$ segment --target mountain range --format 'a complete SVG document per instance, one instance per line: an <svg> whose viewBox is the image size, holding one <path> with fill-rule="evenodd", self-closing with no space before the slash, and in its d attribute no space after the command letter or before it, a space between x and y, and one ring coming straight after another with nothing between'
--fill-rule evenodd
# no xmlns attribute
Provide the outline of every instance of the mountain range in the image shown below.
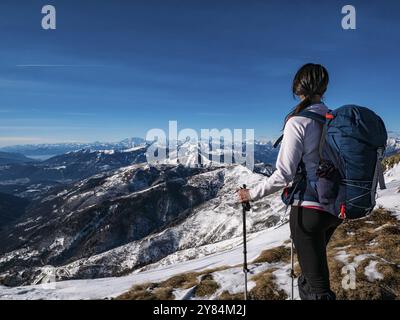
<svg viewBox="0 0 400 320"><path fill-rule="evenodd" d="M20 163L27 163L34 162L34 160L23 155L24 154L16 153L4 152L0 151L0 165L4 165Z"/></svg>
<svg viewBox="0 0 400 320"><path fill-rule="evenodd" d="M42 160L58 155L61 155L69 152L74 151L85 149L89 149L94 151L105 150L122 150L132 148L139 145L145 143L145 139L135 137L122 140L118 142L103 142L81 143L69 143L47 144L37 144L21 145L7 146L0 149L0 151L11 153L16 153L24 155L27 157Z"/></svg>
<svg viewBox="0 0 400 320"><path fill-rule="evenodd" d="M41 161L26 160L0 165L0 284L11 286L28 285L40 281L44 268L49 265L57 267L59 280L74 279L88 279L111 276L118 276L145 269L154 264L165 265L196 258L230 248L239 244L228 240L237 238L241 233L241 209L236 203L235 192L243 183L250 187L272 174L277 153L270 143L255 143L256 166L253 173L239 164L223 165L213 162L210 154L202 156L200 165L195 164L199 144L181 143L179 148L184 156L182 161L169 160L162 163L146 163L146 152L150 144L142 142L136 146L119 144L115 149L79 149ZM250 234L274 226L282 219L283 207L276 194L253 204L252 217L248 221ZM388 152L393 153L400 151L400 139L393 138L388 140Z"/></svg>

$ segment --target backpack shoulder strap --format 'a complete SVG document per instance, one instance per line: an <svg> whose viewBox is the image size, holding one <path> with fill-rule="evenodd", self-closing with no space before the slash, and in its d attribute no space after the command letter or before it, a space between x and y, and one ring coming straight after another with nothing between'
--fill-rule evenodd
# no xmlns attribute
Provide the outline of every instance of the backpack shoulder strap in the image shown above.
<svg viewBox="0 0 400 320"><path fill-rule="evenodd" d="M289 116L289 120L291 117L303 117L311 119L323 125L326 123L326 117L322 115L315 112L304 110L306 111L301 111L301 112L290 117ZM277 148L279 146L283 139L283 133L276 141L273 146L275 148Z"/></svg>
<svg viewBox="0 0 400 320"><path fill-rule="evenodd" d="M299 116L311 119L316 121L322 124L325 124L326 121L326 117L322 115L315 112L309 111L303 111L299 113L294 116Z"/></svg>
<svg viewBox="0 0 400 320"><path fill-rule="evenodd" d="M284 135L282 134L275 142L273 145L273 148L277 148L280 144L282 142L283 138Z"/></svg>

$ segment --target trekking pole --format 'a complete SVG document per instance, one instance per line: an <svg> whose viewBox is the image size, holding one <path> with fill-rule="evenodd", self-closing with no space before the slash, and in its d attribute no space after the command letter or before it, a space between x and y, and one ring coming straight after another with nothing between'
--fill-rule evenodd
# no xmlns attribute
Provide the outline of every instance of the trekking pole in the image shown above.
<svg viewBox="0 0 400 320"><path fill-rule="evenodd" d="M294 300L294 281L295 277L294 268L294 243L292 235L291 238L291 268L290 272L291 282L291 300Z"/></svg>
<svg viewBox="0 0 400 320"><path fill-rule="evenodd" d="M247 241L246 215L246 211L250 211L251 206L249 202L242 202L242 208L243 228L243 253L244 257L243 268L245 284L244 297L245 300L248 300L247 277L248 273L249 272L247 264ZM241 189L245 189L248 187L244 184Z"/></svg>

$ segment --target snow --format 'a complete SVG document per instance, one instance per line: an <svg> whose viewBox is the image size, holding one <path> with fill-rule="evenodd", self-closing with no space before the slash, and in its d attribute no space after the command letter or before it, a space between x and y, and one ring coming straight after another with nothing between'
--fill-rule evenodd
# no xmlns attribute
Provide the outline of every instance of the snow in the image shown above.
<svg viewBox="0 0 400 320"><path fill-rule="evenodd" d="M191 298L193 291L195 287L192 287L188 289L177 289L173 291L173 294L175 298L175 300L188 300Z"/></svg>
<svg viewBox="0 0 400 320"><path fill-rule="evenodd" d="M376 242L375 238L374 240L370 241L367 245L371 247L376 246L379 244L377 240Z"/></svg>
<svg viewBox="0 0 400 320"><path fill-rule="evenodd" d="M10 288L0 287L0 299L34 300L39 299L48 299L52 300L63 299L67 300L84 299L102 299L116 296L125 292L130 289L133 285L153 281L161 281L178 274L191 271L199 271L228 265L233 266L241 264L243 259L242 250L242 246L236 246L235 248L203 257L141 272L135 272L127 276L88 280L72 280L60 282L56 282L52 288L44 288L40 285ZM257 233L248 243L248 260L252 261L264 250L282 245L289 237L289 225L285 225L277 229L271 228ZM236 285L232 284L231 290L240 290L240 271L231 277L234 277ZM221 276L219 281L223 281L223 276Z"/></svg>
<svg viewBox="0 0 400 320"><path fill-rule="evenodd" d="M400 139L398 133L397 133L390 137L389 138L387 142L387 151L388 151L392 154L393 154L397 153L400 149Z"/></svg>
<svg viewBox="0 0 400 320"><path fill-rule="evenodd" d="M385 173L385 177L386 185L387 189L383 190L378 190L377 206L380 206L392 211L395 216L400 220L400 162L394 166L394 167L390 169Z"/></svg>
<svg viewBox="0 0 400 320"><path fill-rule="evenodd" d="M101 150L98 152L106 154L107 155L113 155L115 152L116 151L112 149L110 150ZM94 152L96 152L95 150Z"/></svg>
<svg viewBox="0 0 400 320"><path fill-rule="evenodd" d="M376 266L378 262L376 261L371 260L369 264L365 269L365 274L367 277L369 281L381 280L384 278L383 275L376 270Z"/></svg>
<svg viewBox="0 0 400 320"><path fill-rule="evenodd" d="M355 256L353 260L353 263L355 266L356 267L363 261L369 258L376 257L375 254L360 254L362 255Z"/></svg>
<svg viewBox="0 0 400 320"><path fill-rule="evenodd" d="M39 252L35 250L34 251L30 251L29 248L24 248L10 252L8 255L6 255L0 258L0 263L5 263L11 260L15 257L18 256L18 258L24 260L28 260L36 255L38 255Z"/></svg>
<svg viewBox="0 0 400 320"><path fill-rule="evenodd" d="M273 272L273 276L274 275L276 279L276 283L278 287L279 288L285 291L289 298L291 299L291 283L290 272L291 266L292 265L288 264L284 266ZM300 300L299 292L298 291L297 279L298 278L294 279L294 295L293 300Z"/></svg>
<svg viewBox="0 0 400 320"><path fill-rule="evenodd" d="M34 220L30 218L25 221L21 223L14 225L17 227L22 227L32 223L33 221Z"/></svg>
<svg viewBox="0 0 400 320"><path fill-rule="evenodd" d="M342 250L338 252L337 253L335 257L335 259L341 262L346 265L350 262L349 261L350 255L345 252L347 251Z"/></svg>
<svg viewBox="0 0 400 320"><path fill-rule="evenodd" d="M64 239L65 241L64 237L59 237L61 238L56 238L52 244L50 245L50 249L55 249L61 247L65 246L64 245Z"/></svg>
<svg viewBox="0 0 400 320"><path fill-rule="evenodd" d="M227 291L231 294L235 294L237 293L244 292L244 275L242 267L233 268L212 273L213 279L220 285L220 289L214 294L214 297L218 297L223 291ZM249 265L248 282L248 291L255 287L255 282L251 280L253 275L263 271L271 267L268 265L263 265L259 266L255 265Z"/></svg>
<svg viewBox="0 0 400 320"><path fill-rule="evenodd" d="M336 253L335 259L341 262L346 265L352 265L355 267L357 267L360 263L366 259L373 257L375 257L375 255L373 254L364 254L358 255L354 257L351 263L350 262L351 255L350 255L344 250L342 250Z"/></svg>
<svg viewBox="0 0 400 320"><path fill-rule="evenodd" d="M121 152L123 153L127 153L141 150L145 148L145 146L141 145L143 146L138 146L127 149L122 150Z"/></svg>

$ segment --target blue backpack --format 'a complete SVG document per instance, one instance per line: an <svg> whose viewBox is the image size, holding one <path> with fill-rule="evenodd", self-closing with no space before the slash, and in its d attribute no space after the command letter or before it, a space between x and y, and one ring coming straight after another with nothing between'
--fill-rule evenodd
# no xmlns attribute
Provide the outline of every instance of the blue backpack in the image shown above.
<svg viewBox="0 0 400 320"><path fill-rule="evenodd" d="M317 181L312 185L319 202L326 211L342 219L355 219L367 216L375 207L376 190L378 183L381 189L385 189L385 184L381 162L383 158L387 141L387 131L381 118L368 108L352 105L346 105L328 113L325 117L314 112L308 111L303 111L295 115L309 118L321 123L323 129L319 148L320 164L316 173ZM282 196L283 201L288 205L293 203L293 196L296 192L296 188L303 185L304 190L309 187L305 174L301 174L302 168L301 163L295 179L296 185L289 193L286 189ZM282 139L282 137L275 143L276 147Z"/></svg>

